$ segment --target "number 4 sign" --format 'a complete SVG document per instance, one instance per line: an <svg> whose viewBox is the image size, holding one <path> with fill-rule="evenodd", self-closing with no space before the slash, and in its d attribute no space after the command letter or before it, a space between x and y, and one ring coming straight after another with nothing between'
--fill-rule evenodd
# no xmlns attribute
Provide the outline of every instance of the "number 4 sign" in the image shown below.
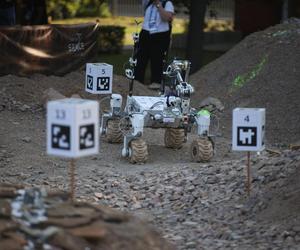
<svg viewBox="0 0 300 250"><path fill-rule="evenodd" d="M264 150L265 146L264 138L265 136L265 108L237 108L233 110L233 116L232 139L232 149L236 151L260 151Z"/></svg>
<svg viewBox="0 0 300 250"><path fill-rule="evenodd" d="M98 137L99 125L98 123L99 119L99 105L97 101L86 100L73 98L65 99L48 102L47 109L47 154L75 158L98 153L99 143Z"/></svg>

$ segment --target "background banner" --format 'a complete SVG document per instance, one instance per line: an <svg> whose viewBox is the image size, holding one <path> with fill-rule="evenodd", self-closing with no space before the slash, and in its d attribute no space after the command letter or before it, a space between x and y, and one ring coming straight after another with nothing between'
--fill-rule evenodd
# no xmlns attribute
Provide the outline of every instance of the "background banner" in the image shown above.
<svg viewBox="0 0 300 250"><path fill-rule="evenodd" d="M63 75L78 68L92 59L97 53L97 43L99 32L99 25L95 23L86 23L88 24L70 25L48 25L26 26L4 26L0 28L0 75L10 74L21 75L28 75L33 73L37 73L57 75Z"/></svg>

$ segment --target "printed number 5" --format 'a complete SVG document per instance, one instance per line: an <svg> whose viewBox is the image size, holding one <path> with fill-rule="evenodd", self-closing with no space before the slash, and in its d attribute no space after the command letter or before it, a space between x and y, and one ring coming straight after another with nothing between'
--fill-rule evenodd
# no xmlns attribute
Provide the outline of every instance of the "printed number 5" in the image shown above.
<svg viewBox="0 0 300 250"><path fill-rule="evenodd" d="M102 69L102 74L105 74L105 69Z"/></svg>
<svg viewBox="0 0 300 250"><path fill-rule="evenodd" d="M66 114L65 110L56 110L56 119L60 120L64 120L66 118Z"/></svg>
<svg viewBox="0 0 300 250"><path fill-rule="evenodd" d="M244 121L249 122L250 120L250 119L248 114L244 119Z"/></svg>

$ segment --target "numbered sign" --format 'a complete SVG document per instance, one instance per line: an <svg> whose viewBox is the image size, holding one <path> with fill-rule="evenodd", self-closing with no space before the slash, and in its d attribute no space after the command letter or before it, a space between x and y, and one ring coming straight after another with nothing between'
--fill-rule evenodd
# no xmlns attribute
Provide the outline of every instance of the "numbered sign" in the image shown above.
<svg viewBox="0 0 300 250"><path fill-rule="evenodd" d="M82 99L71 98L65 99L48 102L47 107L47 154L75 158L88 155L97 154L99 150L99 142L98 138L99 128L99 105L97 101L86 100Z"/></svg>
<svg viewBox="0 0 300 250"><path fill-rule="evenodd" d="M237 108L233 110L233 116L232 139L232 149L238 151L260 151L264 150L265 146L265 141L264 143L265 135L265 108Z"/></svg>
<svg viewBox="0 0 300 250"><path fill-rule="evenodd" d="M113 66L105 63L87 63L86 66L86 75L85 90L90 93L97 94L111 94L112 92L113 69Z"/></svg>

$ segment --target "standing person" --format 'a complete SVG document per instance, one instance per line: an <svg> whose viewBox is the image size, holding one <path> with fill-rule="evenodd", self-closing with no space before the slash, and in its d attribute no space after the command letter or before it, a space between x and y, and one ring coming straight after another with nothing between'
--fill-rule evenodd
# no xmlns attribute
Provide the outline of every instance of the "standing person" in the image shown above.
<svg viewBox="0 0 300 250"><path fill-rule="evenodd" d="M41 0L37 1L33 0L23 0L22 2L22 6L21 10L22 14L21 23L23 25L39 25L46 24L48 23L48 19L46 11L46 4L45 0Z"/></svg>
<svg viewBox="0 0 300 250"><path fill-rule="evenodd" d="M169 48L170 40L170 34L171 30L170 23L172 21L174 13L174 7L171 1L153 0L142 0L143 6L145 11L143 24L142 29L140 33L139 40L137 55L137 64L135 70L135 79L143 83L144 83L145 71L149 60L150 60L151 74L151 83L148 88L155 89L159 89L162 78L163 70L163 64L164 56Z"/></svg>
<svg viewBox="0 0 300 250"><path fill-rule="evenodd" d="M15 25L16 23L15 5L15 1L13 0L1 0L0 3L0 25Z"/></svg>

